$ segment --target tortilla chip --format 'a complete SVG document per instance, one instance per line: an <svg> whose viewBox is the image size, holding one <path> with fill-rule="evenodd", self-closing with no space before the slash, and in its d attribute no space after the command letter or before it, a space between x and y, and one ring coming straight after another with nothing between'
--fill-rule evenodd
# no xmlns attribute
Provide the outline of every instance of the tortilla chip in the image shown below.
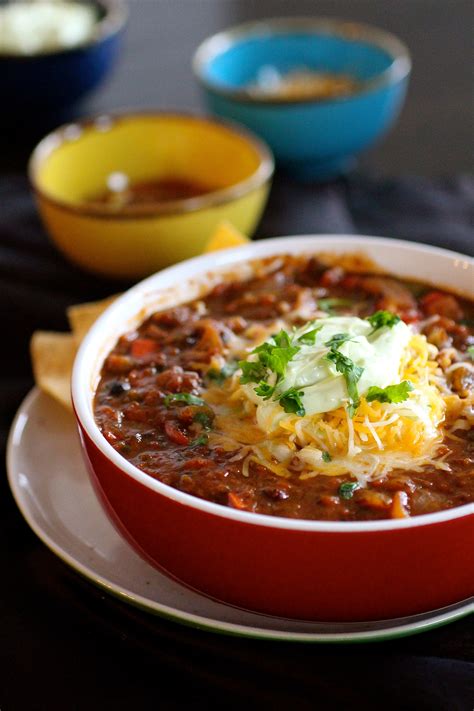
<svg viewBox="0 0 474 711"><path fill-rule="evenodd" d="M70 410L72 406L70 394L70 383L73 364L76 352L83 339L96 320L103 312L118 297L114 295L103 300L70 306L66 311L72 332L71 334L41 331L35 332L32 337L30 347L36 385ZM231 224L227 222L221 222L207 243L205 251L209 252L239 245L248 242L248 238L242 234Z"/></svg>
<svg viewBox="0 0 474 711"><path fill-rule="evenodd" d="M67 314L71 329L77 346L79 346L85 336L95 321L103 312L117 297L113 296L99 301L70 306L67 310Z"/></svg>
<svg viewBox="0 0 474 711"><path fill-rule="evenodd" d="M75 339L72 334L41 331L37 331L33 334L30 345L34 376L37 386L43 391L47 393L70 410L72 410L72 406L70 394L70 385L72 368L77 348Z"/></svg>
<svg viewBox="0 0 474 711"><path fill-rule="evenodd" d="M209 253L211 252L238 246L248 243L250 240L228 221L221 221L207 242L204 248L204 253Z"/></svg>

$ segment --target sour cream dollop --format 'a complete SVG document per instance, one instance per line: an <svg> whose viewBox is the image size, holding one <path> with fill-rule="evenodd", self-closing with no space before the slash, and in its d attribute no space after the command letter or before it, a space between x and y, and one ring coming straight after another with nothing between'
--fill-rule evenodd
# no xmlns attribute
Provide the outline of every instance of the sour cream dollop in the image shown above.
<svg viewBox="0 0 474 711"><path fill-rule="evenodd" d="M399 382L402 357L414 333L402 320L390 327L385 326L375 330L368 320L347 316L321 318L304 326L292 334L292 341L300 348L287 365L285 376L278 384L278 393L294 387L301 391L301 398L306 414L311 415L335 410L348 402L348 392L344 375L337 371L335 363L327 359L329 349L326 344L337 334L346 334L350 338L338 347L338 351L364 370L357 384L359 395L364 395L372 385L381 388ZM242 386L247 397L257 405L257 422L264 430L271 431L285 414L281 406L273 399L265 400L255 393L255 384L250 383ZM319 328L312 344L301 343L301 337L315 329Z"/></svg>

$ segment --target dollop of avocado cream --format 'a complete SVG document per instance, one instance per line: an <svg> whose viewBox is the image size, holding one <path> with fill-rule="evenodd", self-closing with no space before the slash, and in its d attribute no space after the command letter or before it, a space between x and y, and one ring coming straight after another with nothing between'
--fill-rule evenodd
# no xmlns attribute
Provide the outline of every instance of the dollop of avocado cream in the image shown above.
<svg viewBox="0 0 474 711"><path fill-rule="evenodd" d="M330 316L306 324L291 334L291 342L298 345L298 350L287 364L284 375L277 381L276 376L269 375L268 382L276 386L273 399L265 399L257 394L253 385L249 383L242 386L248 398L258 405L257 420L268 430L276 426L275 417L280 420L285 414L277 400L278 394L294 388L298 391L306 415L328 412L348 403L349 397L346 378L337 370L336 363L327 357L333 347L362 371L357 380L358 395L365 395L371 386L383 388L399 381L400 361L412 335L410 327L400 320L392 324L375 328L368 320L350 316ZM255 359L255 355L250 355L249 360Z"/></svg>

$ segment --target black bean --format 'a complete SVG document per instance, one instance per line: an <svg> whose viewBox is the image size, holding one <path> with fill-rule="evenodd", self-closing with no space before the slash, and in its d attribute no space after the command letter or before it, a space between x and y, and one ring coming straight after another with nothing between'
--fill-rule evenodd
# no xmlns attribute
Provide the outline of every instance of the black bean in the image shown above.
<svg viewBox="0 0 474 711"><path fill-rule="evenodd" d="M289 498L289 492L283 489L276 487L266 487L262 489L262 493L272 500L284 500Z"/></svg>
<svg viewBox="0 0 474 711"><path fill-rule="evenodd" d="M120 396L125 392L130 390L130 384L126 381L113 381L109 386L109 394L113 396Z"/></svg>

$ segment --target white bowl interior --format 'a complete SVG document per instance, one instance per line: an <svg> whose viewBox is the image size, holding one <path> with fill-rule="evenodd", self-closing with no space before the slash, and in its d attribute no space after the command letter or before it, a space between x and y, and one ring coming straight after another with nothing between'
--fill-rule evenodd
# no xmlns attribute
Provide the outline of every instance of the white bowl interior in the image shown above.
<svg viewBox="0 0 474 711"><path fill-rule="evenodd" d="M249 260L285 254L314 254L318 252L345 253L359 252L373 261L382 269L394 275L426 282L439 288L444 287L459 294L474 297L474 260L454 252L398 240L372 237L320 235L278 238L254 243L234 249L220 251L191 259L157 273L136 285L116 300L100 317L84 339L75 361L72 379L72 396L78 418L93 441L103 453L124 471L147 486L183 503L229 518L234 518L256 524L303 530L351 531L383 530L439 522L474 512L474 503L434 514L428 514L404 520L390 520L363 522L322 522L287 519L234 510L196 498L165 485L141 471L121 456L104 438L96 425L93 414L93 400L104 359L122 334L136 327L151 313L198 298L229 275L241 277L251 273Z"/></svg>

